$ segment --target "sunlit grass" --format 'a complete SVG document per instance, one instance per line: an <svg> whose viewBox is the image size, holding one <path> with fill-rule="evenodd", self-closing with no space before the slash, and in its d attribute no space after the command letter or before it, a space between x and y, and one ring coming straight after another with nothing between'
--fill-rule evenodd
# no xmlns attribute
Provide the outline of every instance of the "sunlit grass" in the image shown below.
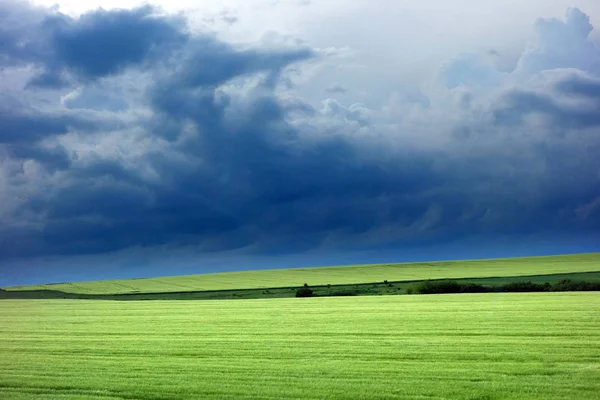
<svg viewBox="0 0 600 400"><path fill-rule="evenodd" d="M538 293L534 294L497 294L250 300L204 302L186 301L119 302L74 300L8 300L0 302L0 399L31 399L363 399L597 399L600 388L600 293Z"/></svg>

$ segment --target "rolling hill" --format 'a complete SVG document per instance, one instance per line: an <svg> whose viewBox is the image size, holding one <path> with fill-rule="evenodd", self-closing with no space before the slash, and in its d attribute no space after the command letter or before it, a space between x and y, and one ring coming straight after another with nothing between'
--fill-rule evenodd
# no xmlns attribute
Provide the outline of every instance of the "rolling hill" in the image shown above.
<svg viewBox="0 0 600 400"><path fill-rule="evenodd" d="M68 293L91 294L158 293L268 288L299 286L306 282L312 285L334 285L355 284L388 281L411 281L427 279L508 277L595 272L600 271L600 253L536 257L477 260L364 265L268 270L261 270L180 276L121 280L114 280L47 284L5 287L7 291L53 290Z"/></svg>

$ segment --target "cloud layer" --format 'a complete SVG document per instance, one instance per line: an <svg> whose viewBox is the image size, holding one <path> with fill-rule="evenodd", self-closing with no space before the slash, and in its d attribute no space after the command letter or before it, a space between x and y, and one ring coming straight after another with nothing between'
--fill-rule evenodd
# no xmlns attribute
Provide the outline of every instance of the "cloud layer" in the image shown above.
<svg viewBox="0 0 600 400"><path fill-rule="evenodd" d="M172 16L150 6L127 10L95 10L74 18L51 9L10 1L0 4L0 256L2 260L53 255L97 254L136 248L174 247L206 252L238 250L253 253L290 253L314 249L349 250L430 245L477 236L532 235L559 237L600 234L600 62L600 48L590 37L593 29L586 14L570 8L563 19L539 19L535 24L533 37L512 72L499 71L489 55L462 54L442 65L436 78L417 91L392 91L380 108L335 99L348 94L345 82L331 82L322 88L323 100L317 104L299 96L304 72L344 60L344 49L319 49L288 38L247 44L225 42L214 34L191 29L184 15Z"/></svg>

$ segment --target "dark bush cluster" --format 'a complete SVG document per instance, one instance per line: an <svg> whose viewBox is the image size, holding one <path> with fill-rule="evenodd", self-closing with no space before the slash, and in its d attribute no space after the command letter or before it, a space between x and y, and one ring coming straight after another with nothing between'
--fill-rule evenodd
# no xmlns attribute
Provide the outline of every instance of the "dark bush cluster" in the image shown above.
<svg viewBox="0 0 600 400"><path fill-rule="evenodd" d="M573 281L569 279L565 279L560 281L553 286L553 291L600 291L600 282Z"/></svg>
<svg viewBox="0 0 600 400"><path fill-rule="evenodd" d="M557 292L566 291L600 291L600 282L573 281L568 279L564 279L553 285L549 283L537 283L529 281L513 282L505 284L501 286L494 287L471 283L462 283L450 280L444 281L425 281L408 288L407 294L433 294L456 293L473 293L496 292L549 292L553 291Z"/></svg>
<svg viewBox="0 0 600 400"><path fill-rule="evenodd" d="M499 288L499 291L510 292L538 292L551 291L553 287L547 282L543 284L536 283L529 281L523 282L514 282L506 284Z"/></svg>
<svg viewBox="0 0 600 400"><path fill-rule="evenodd" d="M296 292L296 297L305 297L303 298L309 297L313 297L314 293L312 289L309 287L307 283L305 283L303 287L298 289Z"/></svg>
<svg viewBox="0 0 600 400"><path fill-rule="evenodd" d="M491 289L482 285L471 283L461 283L454 281L426 281L417 285L407 292L411 293L426 294L460 293L480 293L489 292Z"/></svg>

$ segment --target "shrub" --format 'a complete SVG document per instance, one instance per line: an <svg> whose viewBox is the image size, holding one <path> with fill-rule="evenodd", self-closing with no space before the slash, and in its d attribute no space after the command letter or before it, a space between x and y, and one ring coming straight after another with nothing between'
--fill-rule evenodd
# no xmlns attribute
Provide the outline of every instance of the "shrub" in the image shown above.
<svg viewBox="0 0 600 400"><path fill-rule="evenodd" d="M384 280L383 282L384 284L388 284L388 280Z"/></svg>
<svg viewBox="0 0 600 400"><path fill-rule="evenodd" d="M481 293L490 291L489 288L478 284L470 283L463 284L455 281L426 281L408 289L412 292L420 294L433 294L456 293Z"/></svg>
<svg viewBox="0 0 600 400"><path fill-rule="evenodd" d="M313 291L313 290L309 288L307 284L305 283L303 287L298 289L296 292L296 297L304 297L302 298L309 297L313 297L314 292Z"/></svg>
<svg viewBox="0 0 600 400"><path fill-rule="evenodd" d="M571 291L573 286L573 284L572 280L568 279L563 279L558 282L557 282L553 288L554 291Z"/></svg>
<svg viewBox="0 0 600 400"><path fill-rule="evenodd" d="M439 282L431 281L427 281L418 285L416 289L418 293L423 294L429 294L452 293L460 293L461 289L459 284L454 281L437 281Z"/></svg>
<svg viewBox="0 0 600 400"><path fill-rule="evenodd" d="M564 279L555 284L553 288L554 291L600 291L600 282L573 281L569 279Z"/></svg>
<svg viewBox="0 0 600 400"><path fill-rule="evenodd" d="M584 285L584 289L582 290L589 291L600 291L600 282L582 282Z"/></svg>
<svg viewBox="0 0 600 400"><path fill-rule="evenodd" d="M539 292L548 291L552 288L548 283L544 284L540 284L529 281L524 282L514 282L503 285L500 289L505 292Z"/></svg>
<svg viewBox="0 0 600 400"><path fill-rule="evenodd" d="M561 291L600 291L600 282L573 281L569 279L564 279L553 285L549 283L536 283L529 281L513 282L497 287L490 287L472 283L461 283L454 281L426 281L414 284L406 289L406 294L432 294L455 293L481 293L493 291L504 292L538 292Z"/></svg>

